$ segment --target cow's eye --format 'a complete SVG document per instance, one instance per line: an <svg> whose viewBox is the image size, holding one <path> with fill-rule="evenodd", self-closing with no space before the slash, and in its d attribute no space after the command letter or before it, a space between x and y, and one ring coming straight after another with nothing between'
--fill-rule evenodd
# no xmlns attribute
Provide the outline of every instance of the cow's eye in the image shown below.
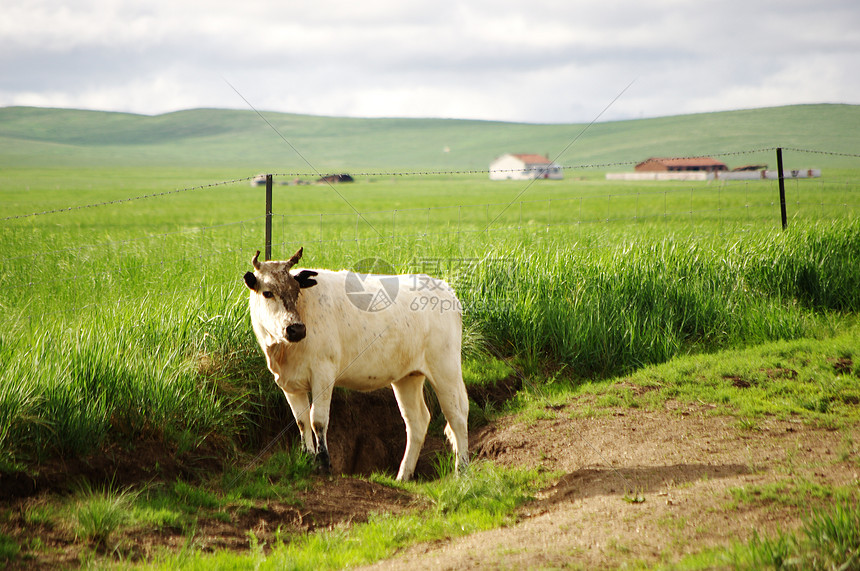
<svg viewBox="0 0 860 571"><path fill-rule="evenodd" d="M273 297L273 293L270 291L263 291L263 293L262 293L265 298L269 299Z"/></svg>

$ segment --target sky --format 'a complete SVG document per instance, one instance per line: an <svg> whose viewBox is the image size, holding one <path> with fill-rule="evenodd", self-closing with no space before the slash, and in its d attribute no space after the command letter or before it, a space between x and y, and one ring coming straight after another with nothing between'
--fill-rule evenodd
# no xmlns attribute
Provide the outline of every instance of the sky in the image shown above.
<svg viewBox="0 0 860 571"><path fill-rule="evenodd" d="M546 123L579 123L809 103L860 103L860 3L855 0L514 0L264 0L19 0L5 2L0 15L0 107L17 105L118 111L152 115L192 108L222 108L350 117L426 117Z"/></svg>

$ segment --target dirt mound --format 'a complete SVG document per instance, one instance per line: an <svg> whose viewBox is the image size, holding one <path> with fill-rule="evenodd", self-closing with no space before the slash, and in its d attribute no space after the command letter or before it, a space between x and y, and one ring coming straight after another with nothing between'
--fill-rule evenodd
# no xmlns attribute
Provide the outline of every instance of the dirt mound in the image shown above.
<svg viewBox="0 0 860 571"><path fill-rule="evenodd" d="M328 437L333 473L358 476L368 476L375 472L393 475L397 473L406 445L405 426L392 390L387 388L365 393L350 391L336 391L333 397ZM415 478L434 478L436 473L436 463L439 453L451 450L442 432L446 422L430 388L425 386L425 395L432 417L430 427L415 470ZM468 387L469 398L479 407L491 406L499 408L517 393L522 384L518 378L512 376L494 384L478 387Z"/></svg>
<svg viewBox="0 0 860 571"><path fill-rule="evenodd" d="M156 441L142 441L126 447L111 445L98 453L83 457L69 457L52 459L39 465L35 473L17 472L0 472L0 501L29 497L42 493L66 493L83 483L90 483L94 488L109 484L115 487L125 487L144 482L176 480L197 480L201 475L216 472L224 467L216 450L200 448L191 453L179 453Z"/></svg>
<svg viewBox="0 0 860 571"><path fill-rule="evenodd" d="M522 379L515 375L511 375L506 378L493 383L477 386L471 386L468 388L469 398L480 408L484 408L490 406L498 408L514 397L522 387Z"/></svg>
<svg viewBox="0 0 860 571"><path fill-rule="evenodd" d="M364 393L337 389L332 399L329 429L327 437L333 474L368 475L377 472L396 474L405 449L406 441L405 425L400 414L393 391L389 388Z"/></svg>
<svg viewBox="0 0 860 571"><path fill-rule="evenodd" d="M580 418L576 414L581 403L546 410L549 418L525 421L506 418L475 433L471 443L478 456L505 465L536 468L562 474L557 481L522 509L518 524L432 545L417 545L371 567L375 569L472 569L568 567L610 568L671 563L686 554L749 539L754 532L767 535L796 528L811 506L829 504L829 496L809 496L804 489L825 490L833 486L856 486L860 479L856 451L849 452L845 444L860 441L860 426L831 431L794 420L762 419L754 429L739 425L731 418L714 416L710 408L669 401L664 410L617 409L596 417ZM764 490L782 489L781 495L757 501L740 501L737 490L748 489L753 498Z"/></svg>

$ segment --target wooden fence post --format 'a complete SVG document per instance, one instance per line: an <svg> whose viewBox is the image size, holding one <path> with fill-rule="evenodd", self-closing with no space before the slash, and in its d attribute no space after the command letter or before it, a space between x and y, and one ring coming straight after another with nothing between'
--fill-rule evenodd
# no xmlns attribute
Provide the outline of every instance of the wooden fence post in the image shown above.
<svg viewBox="0 0 860 571"><path fill-rule="evenodd" d="M779 185L780 201L781 217L782 229L785 230L787 226L787 217L786 206L785 189L783 167L782 152L782 148L777 148L776 151L777 159L778 177Z"/></svg>
<svg viewBox="0 0 860 571"><path fill-rule="evenodd" d="M265 260L267 261L271 259L272 232L272 194L273 178L271 174L266 174L266 208L265 231Z"/></svg>

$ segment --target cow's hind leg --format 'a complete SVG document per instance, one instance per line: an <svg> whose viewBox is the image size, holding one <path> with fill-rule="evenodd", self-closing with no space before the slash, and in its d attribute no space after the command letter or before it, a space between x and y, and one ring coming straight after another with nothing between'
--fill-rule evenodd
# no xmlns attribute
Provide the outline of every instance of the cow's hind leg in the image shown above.
<svg viewBox="0 0 860 571"><path fill-rule="evenodd" d="M458 473L468 465L468 413L469 409L468 396L463 382L459 361L434 372L434 376L427 376L437 396L440 407L447 421L445 433L451 445L457 461L456 469Z"/></svg>
<svg viewBox="0 0 860 571"><path fill-rule="evenodd" d="M413 374L403 378L392 385L406 428L407 439L405 451L396 480L405 481L410 479L415 469L421 449L423 445L430 419L430 414L424 399L423 388L425 377L421 374Z"/></svg>

